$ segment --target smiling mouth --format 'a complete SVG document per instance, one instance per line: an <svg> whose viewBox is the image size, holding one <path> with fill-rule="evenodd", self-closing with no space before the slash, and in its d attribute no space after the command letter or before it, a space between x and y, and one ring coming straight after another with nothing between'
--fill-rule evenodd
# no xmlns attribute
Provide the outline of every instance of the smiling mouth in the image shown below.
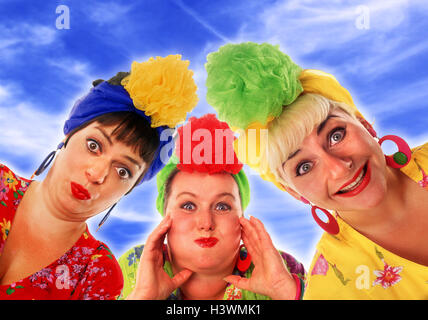
<svg viewBox="0 0 428 320"><path fill-rule="evenodd" d="M213 237L201 237L203 238L196 239L194 242L198 245L203 248L210 248L216 245L219 240L217 238Z"/></svg>
<svg viewBox="0 0 428 320"><path fill-rule="evenodd" d="M72 195L79 200L89 200L91 197L89 191L79 184L75 182L71 182L70 184L71 190Z"/></svg>
<svg viewBox="0 0 428 320"><path fill-rule="evenodd" d="M334 195L345 197L351 197L356 195L360 193L367 186L370 181L371 171L368 160L365 165L358 170L352 180L341 187L339 191Z"/></svg>

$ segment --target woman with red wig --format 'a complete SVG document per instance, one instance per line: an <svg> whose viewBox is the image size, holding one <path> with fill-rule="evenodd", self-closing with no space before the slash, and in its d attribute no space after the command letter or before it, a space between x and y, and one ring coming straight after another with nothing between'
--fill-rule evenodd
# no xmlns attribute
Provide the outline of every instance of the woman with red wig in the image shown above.
<svg viewBox="0 0 428 320"><path fill-rule="evenodd" d="M276 250L261 221L253 217L249 219L244 218L244 212L250 200L250 189L242 164L237 159L232 146L234 138L233 133L225 122L218 121L212 113L199 118L191 118L185 126L179 128L179 137L176 151L177 157L173 156L171 160L157 176L158 193L157 208L164 218L147 239L146 244L132 248L119 259L125 282L122 298L131 299L245 300L266 299L300 299L303 293L304 267L289 254ZM167 246L163 243L167 236Z"/></svg>

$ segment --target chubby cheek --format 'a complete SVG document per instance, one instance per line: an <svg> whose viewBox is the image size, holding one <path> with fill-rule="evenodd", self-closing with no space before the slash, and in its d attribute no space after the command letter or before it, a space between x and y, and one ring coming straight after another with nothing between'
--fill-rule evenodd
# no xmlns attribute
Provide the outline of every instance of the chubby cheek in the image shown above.
<svg viewBox="0 0 428 320"><path fill-rule="evenodd" d="M232 257L238 248L241 240L241 228L238 216L231 216L227 217L222 217L218 219L216 229L217 229L217 233L220 238L220 243L219 249L227 254L227 255Z"/></svg>
<svg viewBox="0 0 428 320"><path fill-rule="evenodd" d="M326 186L318 182L323 180L319 177L310 177L313 179L295 179L298 181L294 181L293 188L299 194L306 199L307 199L312 203L319 205L327 200L324 198L327 197L328 192Z"/></svg>
<svg viewBox="0 0 428 320"><path fill-rule="evenodd" d="M184 216L178 216L173 213L166 213L171 216L172 220L171 226L167 236L168 242L169 248L170 246L172 253L177 252L184 251L189 248L190 243L194 237L194 227L195 223L190 219Z"/></svg>

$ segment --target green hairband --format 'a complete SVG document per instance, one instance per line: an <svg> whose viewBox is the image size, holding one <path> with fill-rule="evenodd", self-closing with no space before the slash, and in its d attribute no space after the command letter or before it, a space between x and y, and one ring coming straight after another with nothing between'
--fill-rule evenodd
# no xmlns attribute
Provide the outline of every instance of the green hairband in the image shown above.
<svg viewBox="0 0 428 320"><path fill-rule="evenodd" d="M165 195L165 191L166 183L171 174L176 168L178 163L178 158L174 155L170 159L168 163L157 175L157 182L158 196L156 202L156 207L162 216L164 216ZM243 169L241 169L238 174L232 174L238 186L240 193L241 201L241 205L244 212L249 203L250 199L250 189L248 180Z"/></svg>

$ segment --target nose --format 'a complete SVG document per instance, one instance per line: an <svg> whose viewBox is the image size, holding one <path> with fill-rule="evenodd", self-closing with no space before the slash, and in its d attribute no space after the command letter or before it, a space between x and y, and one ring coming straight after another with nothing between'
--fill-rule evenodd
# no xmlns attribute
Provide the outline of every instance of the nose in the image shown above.
<svg viewBox="0 0 428 320"><path fill-rule="evenodd" d="M86 170L86 176L89 182L97 184L102 184L107 176L109 171L109 165L107 161L104 161L100 159L96 159L98 160L89 164L88 168Z"/></svg>
<svg viewBox="0 0 428 320"><path fill-rule="evenodd" d="M199 212L198 213L197 222L197 226L199 230L204 231L213 231L215 228L214 218L212 213L208 210L206 209Z"/></svg>
<svg viewBox="0 0 428 320"><path fill-rule="evenodd" d="M327 168L331 179L339 179L348 176L353 166L353 162L351 158L347 157L338 156L327 152L325 152L323 156L325 165Z"/></svg>

